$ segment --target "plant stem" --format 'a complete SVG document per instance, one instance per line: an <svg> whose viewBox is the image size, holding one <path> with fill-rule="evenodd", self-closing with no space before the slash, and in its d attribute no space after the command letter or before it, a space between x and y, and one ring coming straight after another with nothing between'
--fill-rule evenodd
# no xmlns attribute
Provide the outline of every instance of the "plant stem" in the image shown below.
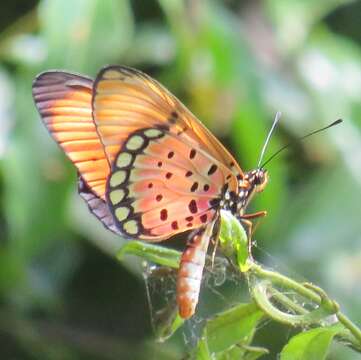
<svg viewBox="0 0 361 360"><path fill-rule="evenodd" d="M336 315L340 323L342 323L344 327L348 329L357 340L358 342L358 348L360 351L361 347L361 331L347 316L340 312L339 311Z"/></svg>
<svg viewBox="0 0 361 360"><path fill-rule="evenodd" d="M270 300L271 297L269 295L272 288L272 283L268 280L262 280L257 283L253 288L253 296L255 301L258 305L268 316L277 321L295 327L299 326L303 327L313 325L311 324L319 323L326 317L330 314L331 309L321 305L316 309L305 313L300 315L296 314L296 315L285 312L278 309ZM290 302L292 301L288 299Z"/></svg>
<svg viewBox="0 0 361 360"><path fill-rule="evenodd" d="M318 304L321 304L321 297L313 291L305 287L299 283L279 273L264 269L263 267L253 262L250 265L249 271L254 274L261 278L271 280L275 284L292 289L300 295Z"/></svg>
<svg viewBox="0 0 361 360"><path fill-rule="evenodd" d="M262 279L268 280L272 283L286 288L291 289L301 296L308 299L316 304L321 305L323 300L326 295L322 296L314 290L307 287L285 276L273 271L264 269L262 266L252 261L249 265L249 272ZM358 351L361 351L361 331L348 317L338 310L335 314L339 322L351 333L353 337L356 342L352 340L347 336L346 337ZM327 298L328 303L335 303L331 301ZM283 298L279 298L280 301L286 300ZM277 294L276 292L276 296L279 297Z"/></svg>
<svg viewBox="0 0 361 360"><path fill-rule="evenodd" d="M285 295L281 292L273 288L269 289L271 293L273 298L283 305L287 308L292 310L299 314L304 315L308 313L308 311L301 306L292 301L289 297Z"/></svg>

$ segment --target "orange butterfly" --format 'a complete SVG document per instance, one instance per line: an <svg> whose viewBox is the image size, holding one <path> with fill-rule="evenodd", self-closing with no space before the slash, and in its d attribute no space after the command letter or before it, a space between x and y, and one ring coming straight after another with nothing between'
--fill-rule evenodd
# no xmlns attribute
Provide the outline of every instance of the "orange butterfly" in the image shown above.
<svg viewBox="0 0 361 360"><path fill-rule="evenodd" d="M244 214L245 209L254 193L262 191L267 182L267 173L262 167L244 174L234 159L220 143L183 104L156 81L140 71L125 66L108 66L100 71L95 81L82 76L59 71L51 71L40 74L34 81L33 94L36 105L46 127L79 171L79 192L88 204L91 211L109 230L129 238L153 242L163 241L178 233L193 229L181 258L177 283L177 300L180 315L185 319L193 315L197 304L205 259L210 240L218 237L220 210L225 209L230 211L242 221L266 213Z"/></svg>

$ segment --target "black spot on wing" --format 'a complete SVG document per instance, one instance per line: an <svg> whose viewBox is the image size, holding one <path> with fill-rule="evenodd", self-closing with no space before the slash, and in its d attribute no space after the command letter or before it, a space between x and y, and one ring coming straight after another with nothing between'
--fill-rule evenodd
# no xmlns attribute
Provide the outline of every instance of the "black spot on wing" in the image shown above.
<svg viewBox="0 0 361 360"><path fill-rule="evenodd" d="M210 175L214 174L217 170L218 169L217 165L213 164L212 164L208 171L208 175Z"/></svg>
<svg viewBox="0 0 361 360"><path fill-rule="evenodd" d="M160 219L163 221L167 220L168 216L168 212L167 209L162 209L160 213Z"/></svg>
<svg viewBox="0 0 361 360"><path fill-rule="evenodd" d="M190 192L195 192L198 188L198 182L194 182L192 185L190 190L192 191Z"/></svg>
<svg viewBox="0 0 361 360"><path fill-rule="evenodd" d="M178 117L178 113L176 111L172 111L168 119L168 122L171 124L175 124L177 121Z"/></svg>
<svg viewBox="0 0 361 360"><path fill-rule="evenodd" d="M207 214L204 214L200 216L200 219L202 223L206 223L207 221Z"/></svg>
<svg viewBox="0 0 361 360"><path fill-rule="evenodd" d="M196 155L196 150L195 149L191 149L190 154L189 152L189 157L190 159L194 159Z"/></svg>
<svg viewBox="0 0 361 360"><path fill-rule="evenodd" d="M198 212L198 209L196 201L194 199L190 201L188 207L190 211L190 212L194 214Z"/></svg>

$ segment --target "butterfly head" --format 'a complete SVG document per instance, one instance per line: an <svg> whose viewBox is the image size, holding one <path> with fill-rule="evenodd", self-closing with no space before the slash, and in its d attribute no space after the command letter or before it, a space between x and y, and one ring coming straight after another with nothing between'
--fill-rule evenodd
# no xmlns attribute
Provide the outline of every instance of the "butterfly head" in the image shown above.
<svg viewBox="0 0 361 360"><path fill-rule="evenodd" d="M260 168L247 173L251 176L249 180L250 184L253 184L254 190L256 192L262 192L267 184L268 182L268 171L262 168Z"/></svg>
<svg viewBox="0 0 361 360"><path fill-rule="evenodd" d="M262 168L257 168L259 169L252 170L244 174L243 178L239 180L239 189L237 203L236 213L241 216L244 212L249 202L255 193L258 193L263 191L268 182L268 171Z"/></svg>

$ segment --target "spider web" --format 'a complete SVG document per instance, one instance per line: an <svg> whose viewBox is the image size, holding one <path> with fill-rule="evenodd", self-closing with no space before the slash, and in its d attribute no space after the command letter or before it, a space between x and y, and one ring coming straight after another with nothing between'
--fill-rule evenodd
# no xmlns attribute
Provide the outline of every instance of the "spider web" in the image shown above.
<svg viewBox="0 0 361 360"><path fill-rule="evenodd" d="M260 257L262 257L262 264L263 268L280 273L291 278L299 283L311 282L306 277L302 275L283 260L277 256L272 255L255 242L251 245L259 252ZM303 297L299 294L287 288L286 288L272 284L272 288L278 293L286 296L296 305L309 312L316 310L319 306L319 305ZM270 296L269 300L274 307L286 314L291 315L300 315L296 308L291 308L277 299L277 296ZM282 337L281 344L286 344L298 331L292 326L284 324L278 324L278 326L282 326L285 332L277 334L278 337ZM272 319L268 318L258 324L256 331L255 341L257 341L257 337L260 333L269 333L271 322L272 324ZM324 326L329 326L337 322L337 317L334 315L330 315L321 320L320 324ZM250 290L260 279L259 279L250 276L248 284ZM307 330L314 326L315 324L311 326L302 325L303 330ZM266 343L261 345L268 347ZM264 335L259 336L264 339Z"/></svg>
<svg viewBox="0 0 361 360"><path fill-rule="evenodd" d="M213 265L210 257L207 258L202 281L198 305L195 314L191 319L187 320L179 331L182 332L184 342L187 348L191 348L195 346L200 336L206 320L210 317L219 312L230 308L242 302L250 301L247 295L247 283L244 277L230 265L227 259L221 256L216 256ZM176 300L176 289L177 269L172 269L168 267L160 266L147 262L143 262L143 274L150 313L151 324L156 337L160 341L166 340L169 335L170 327L177 315L178 311Z"/></svg>
<svg viewBox="0 0 361 360"><path fill-rule="evenodd" d="M199 300L195 315L184 323L178 331L182 335L185 346L190 349L196 345L202 333L203 327L207 319L222 311L229 309L239 304L251 301L250 294L252 289L260 279L253 277L246 278L237 270L223 256L218 255L212 265L211 256L207 257L206 264L203 275ZM172 333L171 326L177 315L176 289L177 270L143 261L143 272L150 313L150 319L156 338L160 341L166 340ZM278 271L289 276L303 283L305 279L279 259L271 255L255 243L254 246L260 253L269 270ZM274 286L275 290L286 296L295 304L309 311L315 310L318 306L288 289ZM286 314L297 315L297 311L286 306L275 298L271 298L271 303ZM261 330L267 331L272 320L267 318L258 324L256 334ZM284 336L286 343L293 334L292 328L285 326ZM333 318L325 319L325 322L333 323Z"/></svg>

